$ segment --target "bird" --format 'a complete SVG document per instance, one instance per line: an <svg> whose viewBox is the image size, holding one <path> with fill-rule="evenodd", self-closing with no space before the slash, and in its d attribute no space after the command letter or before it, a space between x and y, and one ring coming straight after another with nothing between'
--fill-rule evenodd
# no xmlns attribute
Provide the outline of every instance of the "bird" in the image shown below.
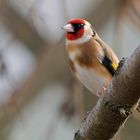
<svg viewBox="0 0 140 140"><path fill-rule="evenodd" d="M101 39L91 24L87 21L83 19L77 18L73 18L72 20L71 18L63 28L65 30L66 46L70 68L74 76L91 92L99 97L102 96L112 79L115 74L116 71L119 64L119 60L117 56L113 50Z"/></svg>

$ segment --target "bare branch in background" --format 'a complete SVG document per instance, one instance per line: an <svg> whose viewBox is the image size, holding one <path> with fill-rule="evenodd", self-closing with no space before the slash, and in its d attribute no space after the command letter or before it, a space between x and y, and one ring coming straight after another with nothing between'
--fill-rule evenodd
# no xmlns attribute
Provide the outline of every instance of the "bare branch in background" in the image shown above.
<svg viewBox="0 0 140 140"><path fill-rule="evenodd" d="M123 6L122 5L123 17L127 17L134 26L135 27L139 30L140 28L140 9L139 11L140 7L140 1L136 0L123 0L125 1L120 1Z"/></svg>
<svg viewBox="0 0 140 140"><path fill-rule="evenodd" d="M87 18L90 23L93 23L94 27L98 30L103 26L105 25L105 23L109 21L109 20L116 11L117 9L118 11L117 7L120 5L118 0L106 0L108 1L102 0L96 7L91 10L89 8L89 15L87 15Z"/></svg>
<svg viewBox="0 0 140 140"><path fill-rule="evenodd" d="M7 0L5 1L3 1L0 7L0 19L8 29L12 32L15 37L16 38L18 39L33 51L36 55L39 54L40 50L42 50L46 45L47 47L47 40L45 41L38 33L35 28L33 28L32 24L31 26L27 19L23 17L11 6L10 5Z"/></svg>
<svg viewBox="0 0 140 140"><path fill-rule="evenodd" d="M140 97L140 68L140 46L139 46L132 55L118 71L118 73L114 78L112 82L107 89L106 93L100 98L95 107L94 107L84 123L81 128L77 132L75 135L75 139L73 140L108 140L115 136L117 132L122 126L126 120L129 116L133 108L137 103Z"/></svg>

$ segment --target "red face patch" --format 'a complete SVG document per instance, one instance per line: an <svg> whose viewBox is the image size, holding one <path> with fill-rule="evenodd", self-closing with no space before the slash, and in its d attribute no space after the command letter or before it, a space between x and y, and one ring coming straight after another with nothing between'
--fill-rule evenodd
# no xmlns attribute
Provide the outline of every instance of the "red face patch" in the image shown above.
<svg viewBox="0 0 140 140"><path fill-rule="evenodd" d="M82 37L84 33L84 28L79 28L81 29L76 30L76 32L71 32L73 33L68 32L67 35L67 39L70 40L75 40ZM76 24L83 24L84 26L85 22L83 19L71 19L73 20L70 20L67 22L73 25Z"/></svg>
<svg viewBox="0 0 140 140"><path fill-rule="evenodd" d="M67 33L67 39L71 40L75 40L82 37L84 33L84 29L80 29L80 30L74 33Z"/></svg>

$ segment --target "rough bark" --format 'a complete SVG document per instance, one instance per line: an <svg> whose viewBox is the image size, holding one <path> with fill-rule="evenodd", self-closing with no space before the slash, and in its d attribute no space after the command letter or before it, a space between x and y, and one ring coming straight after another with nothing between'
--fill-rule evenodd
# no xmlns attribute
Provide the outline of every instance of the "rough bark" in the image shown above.
<svg viewBox="0 0 140 140"><path fill-rule="evenodd" d="M129 59L126 60L123 66L119 69L117 74L113 79L111 83L108 87L106 92L98 101L96 105L92 110L80 129L75 133L75 135L74 140L108 140L114 137L115 135L120 129L124 124L126 120L130 115L133 109L136 105L140 97L140 45L134 52Z"/></svg>

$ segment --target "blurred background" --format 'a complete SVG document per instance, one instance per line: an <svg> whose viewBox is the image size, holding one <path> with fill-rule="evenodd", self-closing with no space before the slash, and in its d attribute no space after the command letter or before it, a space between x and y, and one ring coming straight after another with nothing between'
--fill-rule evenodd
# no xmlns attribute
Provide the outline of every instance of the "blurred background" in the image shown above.
<svg viewBox="0 0 140 140"><path fill-rule="evenodd" d="M83 18L89 21L94 27L104 41L112 47L120 59L123 57L129 57L140 42L140 0L55 0L0 0L0 140L72 140L75 132L80 126L86 113L96 104L97 98L86 90L80 83L73 78L69 69L68 60L65 47L64 31L60 29L70 18ZM130 118L116 140L140 140L140 115L139 115Z"/></svg>

